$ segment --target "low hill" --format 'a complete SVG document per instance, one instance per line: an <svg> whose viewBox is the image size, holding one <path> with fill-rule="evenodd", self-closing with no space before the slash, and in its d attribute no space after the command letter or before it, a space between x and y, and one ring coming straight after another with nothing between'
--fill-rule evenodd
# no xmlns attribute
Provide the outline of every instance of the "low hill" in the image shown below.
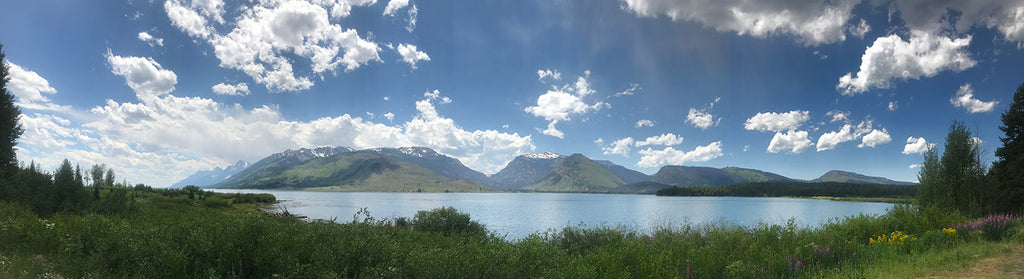
<svg viewBox="0 0 1024 279"><path fill-rule="evenodd" d="M652 176L652 181L654 182L682 187L713 185L728 185L742 183L784 181L794 181L791 179L777 174L751 169L729 167L721 169L706 167L674 166L665 166Z"/></svg>
<svg viewBox="0 0 1024 279"><path fill-rule="evenodd" d="M811 180L811 182L839 182L850 183L873 184L907 185L914 185L916 183L895 181L881 177L874 177L846 171L833 170L828 172L816 179Z"/></svg>

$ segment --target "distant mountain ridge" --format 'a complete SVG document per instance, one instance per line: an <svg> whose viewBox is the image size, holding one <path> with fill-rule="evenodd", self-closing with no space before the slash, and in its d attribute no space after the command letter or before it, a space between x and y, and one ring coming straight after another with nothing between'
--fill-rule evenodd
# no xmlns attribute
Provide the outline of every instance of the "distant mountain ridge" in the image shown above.
<svg viewBox="0 0 1024 279"><path fill-rule="evenodd" d="M881 177L873 177L851 172L835 170L831 170L818 178L811 180L811 182L841 182L854 183L877 184L906 185L913 185L916 183L896 181Z"/></svg>
<svg viewBox="0 0 1024 279"><path fill-rule="evenodd" d="M228 167L197 172L171 186L178 187L189 185L212 188L282 187L297 188L335 187L334 190L385 191L486 191L490 188L501 190L519 191L650 193L668 186L730 185L744 183L782 181L803 181L760 170L734 167L719 168L684 166L665 166L652 176L603 160L592 160L581 154L567 156L549 152L520 155L513 159L500 171L489 177L465 166L459 160L424 147L375 148L360 150L344 147L326 147L302 148L275 153L251 164L240 162ZM842 171L831 171L809 182L843 182L910 185L914 184ZM448 183L455 186L446 188L437 183Z"/></svg>
<svg viewBox="0 0 1024 279"><path fill-rule="evenodd" d="M518 190L529 185L534 184L545 178L554 168L554 166L566 158L566 156L548 152L538 154L527 154L518 156L508 163L505 168L490 177L492 184L495 188L507 190Z"/></svg>
<svg viewBox="0 0 1024 279"><path fill-rule="evenodd" d="M436 174L451 179L460 179L474 182L485 185L490 185L490 179L485 175L469 168L464 165L457 159L438 153L432 149L425 147L400 147L398 148L375 148L356 151L354 152L361 153L377 154L396 159L400 161L416 164L432 171Z"/></svg>
<svg viewBox="0 0 1024 279"><path fill-rule="evenodd" d="M375 191L394 192L460 192L491 191L491 189L477 183L463 180L445 178L428 169L416 164L403 161L392 157L371 152L346 152L324 157L313 158L296 165L273 171L254 173L242 179L222 184L223 188L250 189L272 189L276 188L371 192Z"/></svg>
<svg viewBox="0 0 1024 279"><path fill-rule="evenodd" d="M792 181L792 179L773 173L758 170L730 167L721 169L706 167L676 166L665 166L652 176L652 182L682 187L712 185L726 185L755 182L782 181Z"/></svg>
<svg viewBox="0 0 1024 279"><path fill-rule="evenodd" d="M169 186L169 188L182 188L188 185L193 185L201 187L204 187L218 183L231 177L237 173L249 167L249 163L244 161L239 161L233 165L222 168L221 167L217 167L211 170L205 171L198 171L190 176Z"/></svg>
<svg viewBox="0 0 1024 279"><path fill-rule="evenodd" d="M209 185L206 187L219 188L229 184L240 183L247 180L251 180L251 177L267 172L276 173L315 158L319 158L331 156L337 154L354 151L354 149L346 147L332 147L326 146L315 148L302 148L295 150L290 149L283 152L272 154L242 170L230 177L214 184Z"/></svg>
<svg viewBox="0 0 1024 279"><path fill-rule="evenodd" d="M560 161L553 167L551 172L540 181L534 184L527 186L522 189L538 191L569 192L608 192L613 190L626 183L621 179L603 166L593 161L581 154L574 154Z"/></svg>

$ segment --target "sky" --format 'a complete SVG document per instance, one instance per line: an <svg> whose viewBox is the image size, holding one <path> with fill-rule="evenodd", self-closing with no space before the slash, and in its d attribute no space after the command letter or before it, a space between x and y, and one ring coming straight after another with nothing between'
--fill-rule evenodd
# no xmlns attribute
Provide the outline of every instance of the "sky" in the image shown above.
<svg viewBox="0 0 1024 279"><path fill-rule="evenodd" d="M240 160L254 162L270 154L300 147L341 146L356 148L424 146L453 157L476 171L495 174L516 156L529 153L583 154L651 174L664 165L753 168L808 180L834 169L915 182L924 151L933 145L941 150L951 122L962 120L978 139L984 161L991 162L1000 143L999 119L1024 77L1024 1L828 0L705 1L701 0L534 0L499 1L333 0L180 0L82 1L0 1L0 37L10 74L7 90L16 96L24 132L17 147L18 160L54 170L64 158L81 165L105 164L128 182L165 187L197 171L230 165Z"/></svg>

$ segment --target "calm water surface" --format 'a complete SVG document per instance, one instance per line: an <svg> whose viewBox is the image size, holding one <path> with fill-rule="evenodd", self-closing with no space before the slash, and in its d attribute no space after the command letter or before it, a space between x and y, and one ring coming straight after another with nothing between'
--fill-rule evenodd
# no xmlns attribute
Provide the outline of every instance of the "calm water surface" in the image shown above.
<svg viewBox="0 0 1024 279"><path fill-rule="evenodd" d="M657 227L677 227L684 224L729 223L752 227L759 223L784 224L792 217L800 226L817 227L833 218L861 214L880 214L894 205L885 203L851 202L805 199L781 198L709 197L662 197L649 195L575 194L547 193L364 193L252 190L218 190L218 192L270 193L276 196L290 212L320 219L335 219L339 222L350 222L358 209L367 208L373 218L413 217L417 211L449 206L470 214L472 219L485 225L490 230L512 239L520 239L532 233L572 226L594 227L601 226L621 227L645 233Z"/></svg>

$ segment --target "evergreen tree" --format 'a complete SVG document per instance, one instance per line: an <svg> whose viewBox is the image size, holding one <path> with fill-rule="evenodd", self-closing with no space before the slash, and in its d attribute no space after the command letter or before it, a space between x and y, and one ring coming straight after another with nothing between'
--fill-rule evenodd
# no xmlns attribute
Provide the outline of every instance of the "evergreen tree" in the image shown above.
<svg viewBox="0 0 1024 279"><path fill-rule="evenodd" d="M939 158L934 151L930 151L925 154L925 161L919 175L921 193L918 197L919 202L926 205L934 205L954 209L967 216L977 216L983 214L986 208L986 198L991 196L993 187L985 182L985 168L981 162L979 146L975 144L970 132L962 122L954 121L947 136L943 154Z"/></svg>
<svg viewBox="0 0 1024 279"><path fill-rule="evenodd" d="M1018 212L1024 208L1024 83L1017 88L1012 101L1008 110L1001 115L1002 124L999 128L1006 134L999 138L1004 145L996 149L995 153L997 160L993 164L991 173L997 182L999 187L998 194L999 199L997 211Z"/></svg>
<svg viewBox="0 0 1024 279"><path fill-rule="evenodd" d="M14 103L14 96L8 91L6 86L9 79L7 65L4 61L5 55L2 50L2 44L0 44L0 177L8 178L17 167L17 161L14 147L23 131L18 119L21 114L19 109Z"/></svg>
<svg viewBox="0 0 1024 279"><path fill-rule="evenodd" d="M115 177L114 172L112 169L108 168L106 171L105 181L105 185L109 186L113 186L115 183Z"/></svg>
<svg viewBox="0 0 1024 279"><path fill-rule="evenodd" d="M75 169L75 174L74 179L76 184L78 184L78 186L84 186L83 175L79 164L76 164Z"/></svg>
<svg viewBox="0 0 1024 279"><path fill-rule="evenodd" d="M75 184L74 177L74 171L69 160L65 159L60 166L54 173L54 180L53 184L55 189L54 201L58 208L64 210L69 210L77 207L78 188Z"/></svg>

